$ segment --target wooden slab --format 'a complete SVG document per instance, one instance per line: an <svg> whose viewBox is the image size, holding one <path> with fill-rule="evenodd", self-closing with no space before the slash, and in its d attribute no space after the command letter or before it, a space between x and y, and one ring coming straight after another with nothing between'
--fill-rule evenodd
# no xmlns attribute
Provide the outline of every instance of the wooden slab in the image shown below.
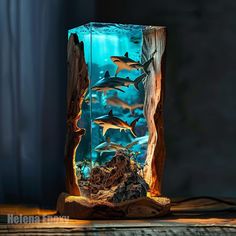
<svg viewBox="0 0 236 236"><path fill-rule="evenodd" d="M57 204L57 210L61 215L70 216L70 218L79 219L117 219L144 218L159 217L168 214L170 210L170 199L162 197L142 198L126 201L122 203L112 203L101 201L90 200L81 196L72 196L62 192L58 199Z"/></svg>
<svg viewBox="0 0 236 236"><path fill-rule="evenodd" d="M203 199L180 202L173 200L173 205L171 208L171 214L155 219L145 219L125 220L122 218L118 220L80 220L66 219L63 221L55 222L54 220L45 222L43 219L40 223L32 224L19 224L11 225L7 224L7 214L22 215L38 215L42 217L44 215L52 215L56 213L55 209L51 210L43 209L37 207L18 205L0 205L0 235L85 235L122 236L134 235L132 236L151 235L157 236L188 235L212 235L216 236L227 235L236 235L236 199L228 199L232 204L201 198Z"/></svg>

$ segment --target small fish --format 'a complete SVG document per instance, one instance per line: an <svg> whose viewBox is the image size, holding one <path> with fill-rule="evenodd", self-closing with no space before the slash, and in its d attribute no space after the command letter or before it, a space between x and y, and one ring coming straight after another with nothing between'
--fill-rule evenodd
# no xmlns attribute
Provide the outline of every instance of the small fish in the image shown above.
<svg viewBox="0 0 236 236"><path fill-rule="evenodd" d="M145 136L135 138L133 141L133 142L137 142L140 146L141 145L148 143L149 135L145 135Z"/></svg>
<svg viewBox="0 0 236 236"><path fill-rule="evenodd" d="M119 129L120 131L123 130L130 130L134 137L138 137L137 136L134 129L135 129L136 122L140 119L138 118L134 119L130 125L126 122L119 118L113 115L112 110L107 114L109 115L104 115L95 119L94 122L94 123L99 125L99 126L103 127L103 136L104 136L107 130L110 129Z"/></svg>
<svg viewBox="0 0 236 236"><path fill-rule="evenodd" d="M142 74L139 76L133 81L128 78L130 77L125 78L117 77L111 77L108 71L106 71L103 79L99 80L92 88L92 90L98 91L102 91L105 93L109 90L114 90L114 89L122 92L126 92L123 90L119 88L124 87L129 87L129 85L134 85L137 90L139 90L139 88L138 86L144 77L146 77L146 74Z"/></svg>
<svg viewBox="0 0 236 236"><path fill-rule="evenodd" d="M135 70L143 69L146 74L150 73L147 70L148 67L153 60L154 54L157 52L155 51L152 55L152 57L147 61L143 64L142 64L139 62L137 62L129 58L128 52L126 52L124 56L112 56L110 57L111 59L118 67L116 71L115 76L121 71L124 70L128 70L128 71L137 69Z"/></svg>
<svg viewBox="0 0 236 236"><path fill-rule="evenodd" d="M138 108L142 108L143 106L143 104L135 104L131 105L126 102L122 100L116 95L115 96L107 98L107 104L114 106L118 106L124 109L129 109L130 113L133 114L133 111Z"/></svg>
<svg viewBox="0 0 236 236"><path fill-rule="evenodd" d="M107 140L107 141L100 144L95 147L95 151L100 153L101 156L103 153L107 153L121 151L126 151L136 144L137 143L133 142L125 146L110 141L109 137Z"/></svg>
<svg viewBox="0 0 236 236"><path fill-rule="evenodd" d="M92 99L92 103L98 103L99 102L98 99L98 95L96 94L92 94L91 97L92 98L90 98L90 94L88 93L84 100L88 105L90 103L90 99L91 99Z"/></svg>

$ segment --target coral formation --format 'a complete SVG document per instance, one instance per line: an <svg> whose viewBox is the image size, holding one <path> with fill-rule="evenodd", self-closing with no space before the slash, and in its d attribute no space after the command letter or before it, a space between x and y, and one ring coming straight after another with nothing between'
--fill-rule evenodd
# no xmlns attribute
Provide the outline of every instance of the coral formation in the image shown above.
<svg viewBox="0 0 236 236"><path fill-rule="evenodd" d="M140 169L137 165L128 155L123 152L119 152L108 162L102 166L96 167L92 169L89 181L89 190L91 199L103 200L116 203L125 201L127 200L136 199L140 197L146 197L148 186L144 179L140 174Z"/></svg>

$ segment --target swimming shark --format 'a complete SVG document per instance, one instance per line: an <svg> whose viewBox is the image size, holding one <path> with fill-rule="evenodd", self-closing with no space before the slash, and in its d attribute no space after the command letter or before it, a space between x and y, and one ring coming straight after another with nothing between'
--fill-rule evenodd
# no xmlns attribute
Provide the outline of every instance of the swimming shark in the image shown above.
<svg viewBox="0 0 236 236"><path fill-rule="evenodd" d="M110 141L110 138L108 138L107 141L104 142L100 144L95 147L95 151L100 153L101 156L103 153L107 153L121 151L126 151L136 144L138 142L133 142L125 146Z"/></svg>
<svg viewBox="0 0 236 236"><path fill-rule="evenodd" d="M142 108L143 106L143 104L137 104L139 103L131 105L121 99L116 95L115 96L109 97L107 99L107 104L114 106L118 106L124 109L129 109L129 110L131 114L135 113L133 111L138 108Z"/></svg>
<svg viewBox="0 0 236 236"><path fill-rule="evenodd" d="M152 55L152 57L147 61L143 64L142 64L139 62L135 61L130 58L129 57L128 52L125 53L124 56L112 56L110 57L113 62L118 66L116 71L115 76L122 70L128 70L128 71L137 69L135 70L143 69L146 74L150 73L147 70L148 67L153 60L154 54L157 52L155 51Z"/></svg>
<svg viewBox="0 0 236 236"><path fill-rule="evenodd" d="M125 130L130 130L134 137L138 137L137 136L134 129L137 121L140 119L138 118L134 119L131 123L130 125L126 122L119 118L113 115L113 113L111 109L108 114L109 115L104 115L95 119L94 122L94 123L99 125L99 126L103 127L103 136L104 136L107 130L110 129L119 129L120 131Z"/></svg>
<svg viewBox="0 0 236 236"><path fill-rule="evenodd" d="M138 84L139 86L139 84L146 75L144 73L139 76L134 80L133 81L128 78L130 77L125 78L117 77L111 77L108 71L106 71L103 79L99 80L92 88L92 90L98 91L102 91L105 93L109 90L114 90L112 89L118 90L122 92L126 92L123 90L119 88L124 86L126 87L129 87L129 85L134 85L137 90L139 90Z"/></svg>
<svg viewBox="0 0 236 236"><path fill-rule="evenodd" d="M132 143L136 143L140 145L142 145L148 143L149 135L145 135L145 136L138 137L134 139Z"/></svg>

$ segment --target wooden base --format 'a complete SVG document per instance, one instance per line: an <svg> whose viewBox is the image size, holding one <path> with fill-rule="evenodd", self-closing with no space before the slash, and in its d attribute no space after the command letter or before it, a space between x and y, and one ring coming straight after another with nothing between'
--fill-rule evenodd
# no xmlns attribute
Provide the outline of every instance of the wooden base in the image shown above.
<svg viewBox="0 0 236 236"><path fill-rule="evenodd" d="M170 199L163 197L148 197L142 198L126 201L122 203L112 203L108 202L91 200L87 198L79 196L72 196L66 193L61 193L58 199L57 204L57 211L62 215L68 216L75 219L119 219L152 218L162 216L168 214L170 210Z"/></svg>
<svg viewBox="0 0 236 236"><path fill-rule="evenodd" d="M43 209L36 206L32 207L32 205L0 205L0 235L48 235L53 236L64 235L74 235L79 236L90 235L115 236L142 235L157 236L166 235L170 236L183 235L212 235L216 236L229 235L236 235L236 211L233 211L233 204L228 204L210 199L204 199L185 201L178 203L176 202L184 200L179 198L180 199L173 199L170 215L156 219L143 219L129 220L125 219L113 220L89 220L67 219L57 221L53 218L45 220L44 216L54 216L58 217L55 210ZM38 216L42 219L39 223L27 224L7 224L8 214L27 216ZM236 199L222 199L228 201L236 204Z"/></svg>

